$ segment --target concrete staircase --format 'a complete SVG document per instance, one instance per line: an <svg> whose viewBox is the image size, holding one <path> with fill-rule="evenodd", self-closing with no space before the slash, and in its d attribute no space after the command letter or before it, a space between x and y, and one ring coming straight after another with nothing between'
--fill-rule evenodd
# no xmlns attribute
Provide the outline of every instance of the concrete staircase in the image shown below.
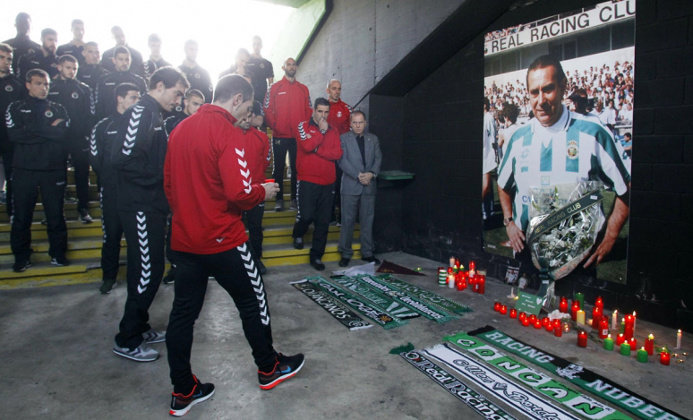
<svg viewBox="0 0 693 420"><path fill-rule="evenodd" d="M46 227L40 223L44 217L43 206L39 199L34 212L32 231L32 267L21 273L16 273L11 269L14 259L10 245L10 225L5 206L0 204L0 289L18 288L100 282L102 277L100 262L102 235L99 203L95 176L92 172L90 190L90 213L95 221L90 224L83 224L78 220L77 203L66 202L64 209L68 230L68 248L67 257L72 264L65 267L55 267L50 264ZM312 228L304 238L306 247L300 251L293 248L291 235L297 211L289 210L274 212L275 200L267 202L263 222L264 231L263 254L263 262L268 268L268 275L286 265L308 264L310 243L312 239ZM339 227L329 226L328 241L323 261L338 261L340 256L337 250ZM126 243L123 238L119 280L125 280ZM75 197L75 188L71 169L68 173L67 197ZM354 258L360 258L358 238L358 225L354 234ZM284 192L290 191L290 181L285 179ZM290 194L284 196L285 207L290 203Z"/></svg>

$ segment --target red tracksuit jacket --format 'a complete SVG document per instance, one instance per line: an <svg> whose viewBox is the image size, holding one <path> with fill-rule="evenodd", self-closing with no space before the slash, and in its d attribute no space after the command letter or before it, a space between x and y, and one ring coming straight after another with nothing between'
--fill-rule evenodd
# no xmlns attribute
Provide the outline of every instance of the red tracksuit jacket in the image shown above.
<svg viewBox="0 0 693 420"><path fill-rule="evenodd" d="M323 134L312 118L310 120L302 122L298 125L298 129L299 137L297 141L297 179L300 181L305 181L320 185L328 185L335 182L336 178L335 166L334 161L339 160L342 155L340 139L338 132L335 128L329 127L327 131Z"/></svg>
<svg viewBox="0 0 693 420"><path fill-rule="evenodd" d="M240 129L233 126L235 119L229 112L215 105L205 104L194 114L182 121L170 135L164 169L164 188L173 214L171 248L177 251L199 254L214 254L237 247L248 240L241 218L242 211L251 209L264 200L265 190L259 183L265 180L251 181L251 173L249 152L244 135Z"/></svg>
<svg viewBox="0 0 693 420"><path fill-rule="evenodd" d="M312 114L309 91L307 87L299 82L295 81L292 83L285 77L270 86L265 98L265 121L272 130L272 134L274 138L297 138L296 128L299 122L309 119Z"/></svg>
<svg viewBox="0 0 693 420"><path fill-rule="evenodd" d="M337 103L330 102L330 108L327 120L328 124L332 127L335 127L340 135L345 133L350 130L350 122L351 108L344 102L340 99Z"/></svg>
<svg viewBox="0 0 693 420"><path fill-rule="evenodd" d="M254 127L250 127L244 134L246 139L247 149L247 157L249 166L251 171L252 183L264 183L265 177L265 172L271 159L270 146L269 140L266 134Z"/></svg>

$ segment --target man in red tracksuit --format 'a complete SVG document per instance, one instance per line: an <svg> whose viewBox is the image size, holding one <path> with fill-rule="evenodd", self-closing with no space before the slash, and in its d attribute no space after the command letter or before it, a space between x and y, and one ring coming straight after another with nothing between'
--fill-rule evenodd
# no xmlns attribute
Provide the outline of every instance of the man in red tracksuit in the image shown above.
<svg viewBox="0 0 693 420"><path fill-rule="evenodd" d="M321 260L326 246L330 215L335 194L334 189L336 177L335 162L341 158L342 152L338 131L327 123L330 105L328 100L324 98L317 98L311 120L301 122L298 126L299 135L297 160L298 180L298 211L293 231L294 245L296 249L303 249L303 238L310 224L314 222L313 242L310 252L310 263L315 269L320 271L326 269Z"/></svg>
<svg viewBox="0 0 693 420"><path fill-rule="evenodd" d="M336 128L340 136L350 130L350 125L351 107L341 100L341 82L336 79L331 79L327 85L326 91L330 105L329 115L327 121L330 126ZM331 211L330 223L341 223L341 217L337 218L337 209L340 205L341 201L340 196L342 171L338 163L336 166L335 196Z"/></svg>
<svg viewBox="0 0 693 420"><path fill-rule="evenodd" d="M284 211L283 198L283 184L286 152L289 152L290 165L292 173L291 178L291 204L290 208L295 209L296 205L296 128L299 123L310 118L313 111L311 107L309 91L306 86L296 81L295 76L297 68L296 61L292 58L288 58L282 67L286 76L271 86L265 98L265 119L268 126L272 129L274 165L273 176L280 189L277 197L275 211Z"/></svg>
<svg viewBox="0 0 693 420"><path fill-rule="evenodd" d="M295 375L304 364L304 355L284 356L273 349L268 303L262 279L254 264L241 218L241 213L274 196L279 188L275 183L259 183L251 178L249 150L241 130L233 125L237 120L249 118L252 105L253 89L245 79L238 75L228 75L219 80L215 89L213 103L203 105L198 112L182 121L170 135L164 170L164 186L173 216L171 246L176 256L177 268L174 299L167 332L167 346L171 380L174 387L169 414L181 417L194 405L211 397L214 392L214 384L200 382L192 373L190 362L194 324L203 305L208 279L211 274L234 300L258 370L260 388L266 390Z"/></svg>

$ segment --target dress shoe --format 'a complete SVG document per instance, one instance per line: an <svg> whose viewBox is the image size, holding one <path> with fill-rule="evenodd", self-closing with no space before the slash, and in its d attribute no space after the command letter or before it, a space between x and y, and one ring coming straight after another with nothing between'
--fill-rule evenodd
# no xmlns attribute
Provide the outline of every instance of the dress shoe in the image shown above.
<svg viewBox="0 0 693 420"><path fill-rule="evenodd" d="M303 249L304 245L303 240L303 238L299 237L297 237L293 239L293 245L295 249Z"/></svg>
<svg viewBox="0 0 693 420"><path fill-rule="evenodd" d="M370 256L368 257L362 257L362 260L371 263L369 262L373 262L376 264L380 264L381 262L379 259L374 256Z"/></svg>
<svg viewBox="0 0 693 420"><path fill-rule="evenodd" d="M310 265L319 271L323 271L325 269L325 265L322 263L321 259L311 259L310 261Z"/></svg>
<svg viewBox="0 0 693 420"><path fill-rule="evenodd" d="M350 259L348 258L341 258L338 264L339 264L340 267L344 267L348 266Z"/></svg>

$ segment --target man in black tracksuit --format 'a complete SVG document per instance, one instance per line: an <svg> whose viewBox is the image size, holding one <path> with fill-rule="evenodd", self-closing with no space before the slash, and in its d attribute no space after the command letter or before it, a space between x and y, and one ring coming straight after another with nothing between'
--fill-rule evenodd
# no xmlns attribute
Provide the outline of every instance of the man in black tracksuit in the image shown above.
<svg viewBox="0 0 693 420"><path fill-rule="evenodd" d="M0 109L4 117L4 113L10 103L21 99L26 96L26 90L22 81L11 72L11 68L13 60L13 48L9 45L4 43L0 43ZM12 216L12 185L11 181L12 167L12 144L8 137L5 118L0 119L0 154L2 157L6 186L6 209L8 216ZM0 182L0 191L3 185Z"/></svg>
<svg viewBox="0 0 693 420"><path fill-rule="evenodd" d="M101 60L101 64L107 71L112 72L117 71L117 65L114 64L113 59L116 53L120 47L126 47L129 51L131 55L131 66L130 70L134 73L142 77L146 76L145 75L142 54L127 44L123 30L118 26L112 26L111 32L116 42L115 46L109 49L104 52Z"/></svg>
<svg viewBox="0 0 693 420"><path fill-rule="evenodd" d="M26 12L19 12L15 18L16 36L17 37L3 41L14 49L14 60L12 64L12 70L14 74L18 74L18 63L20 58L24 55L39 50L41 46L29 38L29 35L31 27L31 18Z"/></svg>
<svg viewBox="0 0 693 420"><path fill-rule="evenodd" d="M89 192L89 169L88 154L89 144L88 139L91 128L94 122L94 102L91 90L87 85L76 80L75 77L78 67L77 59L71 55L64 55L59 58L58 70L60 75L51 83L49 99L62 105L66 108L71 120L71 124L67 132L67 147L73 167L78 201L78 211L80 219L83 223L91 223L92 219L88 212Z"/></svg>
<svg viewBox="0 0 693 420"><path fill-rule="evenodd" d="M99 120L115 113L116 104L115 97L115 88L122 83L132 83L139 87L143 96L147 90L147 85L144 79L130 70L130 51L125 47L117 47L112 60L115 66L116 71L108 74L101 79L97 86L95 95L96 99L96 115Z"/></svg>
<svg viewBox="0 0 693 420"><path fill-rule="evenodd" d="M191 86L191 88L196 89L203 93L206 103L211 103L212 100L213 88L209 74L206 70L199 66L196 60L198 52L198 43L192 39L185 42L184 50L186 57L182 64L178 67L186 76Z"/></svg>
<svg viewBox="0 0 693 420"><path fill-rule="evenodd" d="M117 179L118 209L128 245L127 272L128 294L119 332L115 338L114 353L122 357L141 362L155 361L159 355L157 351L148 347L148 343L165 341L165 334L153 330L148 323L148 310L161 282L164 268L164 249L166 222L169 209L163 186L163 168L167 144L167 137L164 129L162 116L165 111L170 111L178 104L189 84L182 73L172 67L165 67L156 71L150 79L151 88L136 105L127 110L114 126L117 132L116 143L110 153L111 162L118 174Z"/></svg>
<svg viewBox="0 0 693 420"><path fill-rule="evenodd" d="M94 42L87 42L82 52L85 64L79 66L78 72L76 77L80 81L86 84L91 88L92 92L95 92L99 81L109 72L100 65L100 57L98 44Z"/></svg>
<svg viewBox="0 0 693 420"><path fill-rule="evenodd" d="M40 49L28 53L18 58L18 69L17 74L20 78L24 78L29 70L36 68L42 69L48 73L51 79L55 77L58 73L57 66L57 58L56 54L57 44L57 32L50 28L42 29L41 36L42 45Z"/></svg>
<svg viewBox="0 0 693 420"><path fill-rule="evenodd" d="M139 101L140 97L139 87L129 83L123 83L116 87L117 112L112 115L101 120L93 128L90 139L90 147L89 162L99 178L102 215L103 242L101 255L102 283L100 290L102 294L108 294L115 284L118 272L123 227L118 213L117 174L111 163L110 158L114 145L120 146L117 142L118 132L115 127L119 118L126 110Z"/></svg>
<svg viewBox="0 0 693 420"><path fill-rule="evenodd" d="M27 99L16 101L9 105L6 114L7 129L10 140L14 142L13 175L14 212L11 233L11 245L15 260L13 269L19 273L30 267L31 241L31 228L33 213L40 188L46 218L49 243L49 254L52 258L51 264L61 266L70 264L65 257L67 246L67 230L63 213L63 204L66 181L66 160L65 135L69 125L69 118L64 106L47 100L50 83L49 75L44 71L39 69L31 69L26 76Z"/></svg>

